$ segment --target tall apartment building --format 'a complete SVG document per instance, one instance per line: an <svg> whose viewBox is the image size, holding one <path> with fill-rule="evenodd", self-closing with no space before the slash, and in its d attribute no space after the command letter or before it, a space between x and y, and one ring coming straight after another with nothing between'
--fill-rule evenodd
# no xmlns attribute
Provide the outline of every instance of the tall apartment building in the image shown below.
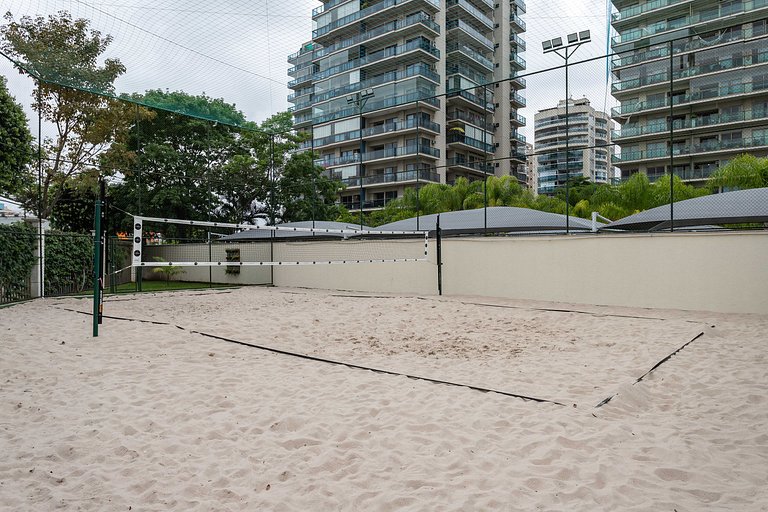
<svg viewBox="0 0 768 512"><path fill-rule="evenodd" d="M303 148L315 150L329 175L346 184L339 201L350 210L379 208L403 194L405 188L431 183L451 183L459 176L480 180L487 174L512 174L525 182L524 137L516 131L526 120L516 112L526 104L520 93L526 82L516 76L526 65L520 55L526 48L520 35L526 28L520 15L525 12L524 0L379 0L327 0L312 12L315 25L312 40L287 59L293 66L289 71L295 128L311 133L311 139Z"/></svg>
<svg viewBox="0 0 768 512"><path fill-rule="evenodd" d="M531 190L534 194L538 193L538 171L537 162L533 144L526 142L525 144L526 166L526 187Z"/></svg>
<svg viewBox="0 0 768 512"><path fill-rule="evenodd" d="M580 99L568 99L568 114L566 118L566 100L561 100L556 107L541 110L535 114L534 119L536 156L539 194L553 194L556 188L564 186L567 179L577 176L583 176L593 183L609 183L613 175L613 165L611 161L614 152L611 143L611 129L613 124L608 114L594 109L587 98ZM567 139L569 147L565 148ZM568 153L566 160L566 148Z"/></svg>
<svg viewBox="0 0 768 512"><path fill-rule="evenodd" d="M768 154L768 0L612 0L615 8L611 22L617 34L612 40L613 51L619 53L613 58L612 67L615 78L611 91L621 104L612 111L613 118L623 125L613 136L622 150L616 161L623 178L644 171L653 181L671 170L686 181L701 183L716 169L738 154L748 152L761 156Z"/></svg>

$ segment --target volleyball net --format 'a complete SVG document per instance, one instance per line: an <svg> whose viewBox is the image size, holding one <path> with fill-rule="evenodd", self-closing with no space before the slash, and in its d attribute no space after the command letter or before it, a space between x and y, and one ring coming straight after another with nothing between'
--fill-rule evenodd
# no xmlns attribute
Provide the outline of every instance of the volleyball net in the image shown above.
<svg viewBox="0 0 768 512"><path fill-rule="evenodd" d="M424 231L384 231L348 226L325 223L294 225L265 226L134 216L133 223L132 267L222 267L230 269L249 266L385 263L427 261L429 249L429 233Z"/></svg>

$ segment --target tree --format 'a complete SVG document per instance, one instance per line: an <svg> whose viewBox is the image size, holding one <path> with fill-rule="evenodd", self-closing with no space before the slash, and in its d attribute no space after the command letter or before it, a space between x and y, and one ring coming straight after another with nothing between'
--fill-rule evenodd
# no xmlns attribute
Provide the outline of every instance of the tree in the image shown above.
<svg viewBox="0 0 768 512"><path fill-rule="evenodd" d="M720 168L711 175L707 183L707 188L713 192L720 192L728 190L740 190L754 188L768 187L768 158L760 158L750 154L742 154L735 157L724 166Z"/></svg>
<svg viewBox="0 0 768 512"><path fill-rule="evenodd" d="M31 163L33 154L31 144L32 138L27 125L27 119L22 108L8 92L6 79L0 75L0 194L15 197L19 197L30 183L30 176L26 167Z"/></svg>
<svg viewBox="0 0 768 512"><path fill-rule="evenodd" d="M340 182L332 180L324 175L324 169L314 164L315 155L310 152L293 153L286 163L278 182L277 187L279 191L279 202L282 209L281 218L283 222L287 222L311 220L331 220L339 216L339 207L335 204L338 193L342 186Z"/></svg>
<svg viewBox="0 0 768 512"><path fill-rule="evenodd" d="M17 22L9 12L5 16L7 24L0 28L3 38L0 48L13 59L20 71L36 79L33 107L45 120L55 125L57 134L53 139L46 138L43 142L45 156L40 200L42 217L49 217L70 181L89 182L93 187L102 171L96 164L100 154L107 149L117 133L128 124L132 112L129 106L109 97L114 93L114 81L126 71L119 59L106 59L99 65L100 58L111 42L112 37L90 29L88 20L72 18L68 12L62 11L48 17L23 17ZM28 195L27 204L34 204L34 199Z"/></svg>
<svg viewBox="0 0 768 512"><path fill-rule="evenodd" d="M154 110L138 109L131 124L120 133L111 148L102 155L102 166L119 169L124 176L122 184L113 188L111 195L116 199L120 208L137 214L195 220L206 220L213 217L241 221L228 216L239 212L245 202L232 191L250 191L247 179L252 178L252 162L246 158L250 153L238 129L224 122L216 123L203 118L221 119L233 124L245 124L245 117L234 105L203 95L195 96L182 92L165 92L151 89L142 95L136 94L129 98L133 102L163 106L167 110L158 109ZM185 229L174 230L173 236L186 234Z"/></svg>

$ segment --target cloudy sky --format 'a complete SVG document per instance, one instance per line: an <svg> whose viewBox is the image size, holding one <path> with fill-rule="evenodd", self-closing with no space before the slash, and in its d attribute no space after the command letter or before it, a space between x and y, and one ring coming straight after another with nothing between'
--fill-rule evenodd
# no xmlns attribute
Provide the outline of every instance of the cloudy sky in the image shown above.
<svg viewBox="0 0 768 512"><path fill-rule="evenodd" d="M24 15L47 15L63 10L92 21L92 27L115 38L106 55L119 58L127 66L127 73L117 81L117 92L140 92L150 89L182 90L192 94L204 93L233 103L252 120L261 121L273 113L287 108L287 55L294 52L311 37L311 9L322 4L314 0L139 0L3 0L3 12L11 11L16 19ZM535 111L552 106L565 95L563 70L539 74L535 72L563 64L557 55L541 53L541 41L580 30L591 29L593 41L578 50L571 62L604 55L606 51L606 2L602 0L528 0L525 14L527 51L522 56L527 60L527 87L524 93L529 105L521 113L531 120ZM598 110L616 105L606 90L606 60L570 67L570 93L573 98L587 97ZM33 83L28 77L20 76L5 59L0 58L0 73L8 78L11 92L25 107L31 120L33 116L29 106ZM532 122L528 123L524 133L532 139Z"/></svg>

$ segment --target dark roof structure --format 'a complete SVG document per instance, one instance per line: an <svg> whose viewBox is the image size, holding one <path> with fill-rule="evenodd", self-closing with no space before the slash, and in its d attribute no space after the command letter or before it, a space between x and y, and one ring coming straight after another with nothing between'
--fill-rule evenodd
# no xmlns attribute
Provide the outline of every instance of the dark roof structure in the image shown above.
<svg viewBox="0 0 768 512"><path fill-rule="evenodd" d="M675 202L673 210L674 216L674 228L694 227L694 226L768 222L768 188L760 188L721 193ZM668 229L672 226L670 205L663 205L624 218L603 226L602 230L656 231Z"/></svg>
<svg viewBox="0 0 768 512"><path fill-rule="evenodd" d="M315 238L319 237L342 238L347 238L356 234L352 233L340 233L334 232L324 233L320 231L311 232L303 231L292 231L292 228L314 228L317 230L342 230L347 231L360 230L360 225L340 222L320 221L300 221L281 224L277 225L278 230L262 229L254 229L244 230L221 238L218 240L228 242L237 241L260 240L268 240L273 236L278 239L293 238ZM374 228L363 225L363 230L374 230Z"/></svg>
<svg viewBox="0 0 768 512"><path fill-rule="evenodd" d="M564 232L566 228L566 216L532 209L515 207L487 207L487 231L499 233L528 232ZM485 231L485 208L439 213L441 230L445 235L481 233ZM419 230L432 232L436 230L437 213L418 217L418 225L415 217L379 226L373 229L387 231L410 231ZM572 231L583 232L592 231L592 221L571 216L569 224ZM597 226L604 226L601 222Z"/></svg>

